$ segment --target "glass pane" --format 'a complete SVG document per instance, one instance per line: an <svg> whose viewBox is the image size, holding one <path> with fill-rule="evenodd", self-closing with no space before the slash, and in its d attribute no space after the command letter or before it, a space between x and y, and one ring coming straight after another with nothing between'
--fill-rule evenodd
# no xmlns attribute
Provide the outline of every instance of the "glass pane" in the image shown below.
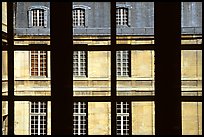
<svg viewBox="0 0 204 137"><path fill-rule="evenodd" d="M50 96L51 94L50 89L51 91L50 79L51 75L50 74L50 51L15 51L14 54L14 79L15 95L20 96Z"/></svg>
<svg viewBox="0 0 204 137"><path fill-rule="evenodd" d="M6 95L7 97L8 93L8 71L7 73L8 69L8 63L7 65L8 62L7 51L2 51L2 95L5 96Z"/></svg>
<svg viewBox="0 0 204 137"><path fill-rule="evenodd" d="M15 34L14 39L14 45L20 45L39 44L43 44L50 45L50 2L16 2L14 6L15 7L14 14L15 19L14 22L14 30Z"/></svg>
<svg viewBox="0 0 204 137"><path fill-rule="evenodd" d="M117 30L116 28L117 40L117 44L133 44L131 45L140 44L154 44L154 2L116 2L116 24Z"/></svg>
<svg viewBox="0 0 204 137"><path fill-rule="evenodd" d="M182 135L202 135L202 102L182 102Z"/></svg>
<svg viewBox="0 0 204 137"><path fill-rule="evenodd" d="M181 2L181 23L182 29L181 27L182 38L181 43L184 44L202 44L202 2Z"/></svg>
<svg viewBox="0 0 204 137"><path fill-rule="evenodd" d="M138 96L142 95L145 96L150 96L154 95L154 89L155 91L154 84L154 51L148 50L133 50L131 51L117 51L116 55L117 61L117 88L117 95L120 96Z"/></svg>
<svg viewBox="0 0 204 137"><path fill-rule="evenodd" d="M73 56L73 70L74 74L73 81L74 92L74 96L110 96L110 52L108 51L87 51L87 58L85 63L86 65L83 64L84 60L83 56L80 56L84 54L85 53L80 53L83 51L74 51ZM85 71L87 72L82 72Z"/></svg>
<svg viewBox="0 0 204 137"><path fill-rule="evenodd" d="M137 102L132 102L132 135L155 135L155 106L154 102L148 101L139 101Z"/></svg>
<svg viewBox="0 0 204 137"><path fill-rule="evenodd" d="M88 135L111 135L111 103L109 102L88 102Z"/></svg>
<svg viewBox="0 0 204 137"><path fill-rule="evenodd" d="M73 13L72 11L73 19L73 43L76 44L96 45L110 45L110 2L73 2Z"/></svg>
<svg viewBox="0 0 204 137"><path fill-rule="evenodd" d="M8 135L8 101L2 101L2 135Z"/></svg>
<svg viewBox="0 0 204 137"><path fill-rule="evenodd" d="M49 100L48 102L42 101L41 102L35 101L16 101L15 104L14 123L14 129L15 135L51 135L51 103Z"/></svg>
<svg viewBox="0 0 204 137"><path fill-rule="evenodd" d="M181 53L181 71L182 89L182 95L185 96L202 96L202 50L182 50Z"/></svg>

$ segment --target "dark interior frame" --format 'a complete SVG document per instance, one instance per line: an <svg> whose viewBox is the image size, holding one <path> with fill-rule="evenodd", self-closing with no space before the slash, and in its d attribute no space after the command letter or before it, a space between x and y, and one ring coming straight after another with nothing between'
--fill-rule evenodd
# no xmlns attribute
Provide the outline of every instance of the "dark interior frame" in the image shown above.
<svg viewBox="0 0 204 137"><path fill-rule="evenodd" d="M196 96L192 97L186 96L181 96L181 50L202 50L202 44L198 44L193 46L189 45L181 45L181 2L154 2L155 16L155 45L140 46L124 46L122 49L121 46L116 44L116 21L115 17L116 9L116 2L111 0L111 46L87 47L77 49L73 44L72 13L72 2L51 2L51 29L50 27L51 32L50 37L51 45L41 46L14 46L13 19L13 10L7 10L7 24L8 30L7 39L8 45L2 46L2 51L8 51L8 96L2 96L2 101L8 101L8 135L14 135L14 101L51 101L51 135L69 135L73 134L73 101L99 102L103 101L107 102L111 102L111 135L116 135L116 101L155 101L155 135L182 135L181 120L181 102L185 101L200 102L202 101L202 96ZM141 50L148 49L155 50L155 96L116 96L116 49L131 50ZM87 97L73 97L73 50L96 51L111 51L111 96ZM17 50L42 50L51 51L51 96L14 96L14 51ZM7 2L7 9L13 9L13 2ZM66 63L64 60L66 57Z"/></svg>

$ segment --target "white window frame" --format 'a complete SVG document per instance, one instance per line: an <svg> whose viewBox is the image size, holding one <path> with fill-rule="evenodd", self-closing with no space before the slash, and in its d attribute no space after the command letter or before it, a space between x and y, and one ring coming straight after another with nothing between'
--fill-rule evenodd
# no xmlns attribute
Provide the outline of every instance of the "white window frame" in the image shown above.
<svg viewBox="0 0 204 137"><path fill-rule="evenodd" d="M35 102L30 102L30 135L47 135L47 103L45 102ZM35 116L33 117L37 116L37 133L32 133L32 129L31 127L32 121L32 116ZM41 128L39 127L43 124L39 122L43 121L45 120L46 122L46 128L42 130L46 132L45 133L41 133L40 130ZM35 103L37 103L38 106L39 107L34 109L38 109L38 110L37 114L36 112L32 112L32 103L34 103L34 107L35 105ZM41 109L45 109L45 112L41 113L43 112L40 112ZM41 105L46 107L42 108L41 108ZM43 116L43 119L41 119L41 116Z"/></svg>
<svg viewBox="0 0 204 137"><path fill-rule="evenodd" d="M73 73L74 77L76 77L80 76L85 77L87 73L86 70L87 72L87 51L74 51L73 59ZM74 55L77 54L77 58L76 59ZM76 72L75 68L76 66L77 70ZM81 61L83 60L84 62Z"/></svg>
<svg viewBox="0 0 204 137"><path fill-rule="evenodd" d="M87 131L86 126L86 108L87 110L86 105L86 103L84 102L74 102L74 111L73 115L74 117L74 122L75 120L77 124L74 123L73 128L74 128L73 130L73 134L76 135L86 135L86 129ZM75 125L79 126L78 127L78 129L75 128ZM81 124L83 127L83 129L81 129ZM75 110L79 111L76 113ZM81 115L83 118L84 119L81 119ZM81 109L81 105L83 106ZM76 116L77 118L76 120L75 118ZM83 123L84 121L85 125ZM83 132L80 131L82 130Z"/></svg>
<svg viewBox="0 0 204 137"><path fill-rule="evenodd" d="M31 6L30 8L29 6L28 13L28 26L31 27L42 27L46 28L48 23L48 9L50 8L43 6ZM43 20L44 18L43 22L43 26L38 26L40 25L39 22L39 11L42 10L44 15ZM33 21L33 13L34 15L33 11L36 10L37 10L37 26L34 26Z"/></svg>
<svg viewBox="0 0 204 137"><path fill-rule="evenodd" d="M119 126L118 124L116 125L117 129L118 132L119 130L122 132L118 133L117 131L117 135L125 135L129 135L129 131L128 133L129 129L127 128L130 126L129 122L130 124L129 117L129 108L130 104L127 103L129 102L120 102L118 103L117 101L116 105L116 109L120 109L120 112L122 113L118 113L117 111L117 118L120 117L121 124ZM128 130L127 132L127 134L124 133L124 130ZM123 128L125 124L126 128L127 127L126 129ZM127 109L127 112L124 112L125 109ZM125 121L125 117L126 119L128 121ZM124 105L126 106L124 109ZM117 121L119 121L118 118ZM117 128L120 127L120 129ZM118 107L119 106L121 107ZM126 122L128 123L125 123Z"/></svg>
<svg viewBox="0 0 204 137"><path fill-rule="evenodd" d="M130 51L126 50L121 50L123 51L116 51L116 61L117 61L116 63L117 67L116 66L117 71L116 69L117 73L117 76L129 76L130 70ZM126 61L127 62L124 62L124 58ZM126 56L126 58L123 57ZM120 54L120 58L119 56ZM119 73L120 71L120 75Z"/></svg>
<svg viewBox="0 0 204 137"><path fill-rule="evenodd" d="M37 76L33 75L32 74L32 51L30 51L30 76L33 77L47 77L48 73L47 70L48 68L48 55L47 51L44 51L42 52L45 52L46 56L46 67L45 71L46 71L45 73L47 74L42 76L40 75L41 71L40 61L41 57L40 59L41 55L41 52L40 54L41 51L38 51L37 50L38 61L37 65L38 63L38 68L37 72L38 70L38 75Z"/></svg>

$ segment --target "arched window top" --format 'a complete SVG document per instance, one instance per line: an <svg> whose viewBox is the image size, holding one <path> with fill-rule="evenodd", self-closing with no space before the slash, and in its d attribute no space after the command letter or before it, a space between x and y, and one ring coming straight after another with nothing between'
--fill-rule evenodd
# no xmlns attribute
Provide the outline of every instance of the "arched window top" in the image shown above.
<svg viewBox="0 0 204 137"><path fill-rule="evenodd" d="M73 9L86 9L84 10L88 9L92 9L88 6L82 5L73 5Z"/></svg>
<svg viewBox="0 0 204 137"><path fill-rule="evenodd" d="M116 8L126 8L131 9L132 7L130 5L124 4L116 4Z"/></svg>
<svg viewBox="0 0 204 137"><path fill-rule="evenodd" d="M31 6L27 9L29 10L40 9L44 10L48 10L49 8L45 6Z"/></svg>

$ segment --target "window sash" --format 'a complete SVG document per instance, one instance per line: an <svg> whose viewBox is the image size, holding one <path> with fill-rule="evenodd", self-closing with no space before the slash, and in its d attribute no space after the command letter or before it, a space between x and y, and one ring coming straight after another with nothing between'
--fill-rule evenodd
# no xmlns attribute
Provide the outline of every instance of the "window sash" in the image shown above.
<svg viewBox="0 0 204 137"><path fill-rule="evenodd" d="M74 133L72 134L77 135L85 135L86 133L86 106L85 102L74 102L74 114L73 112L74 120L74 124L73 129L74 127L73 131Z"/></svg>
<svg viewBox="0 0 204 137"><path fill-rule="evenodd" d="M30 102L30 134L33 135L46 135L47 133L47 106L46 102ZM45 112L41 112L42 108L44 111ZM37 112L34 111L37 109Z"/></svg>
<svg viewBox="0 0 204 137"><path fill-rule="evenodd" d="M30 76L45 76L46 78L47 74L47 51L30 51Z"/></svg>

